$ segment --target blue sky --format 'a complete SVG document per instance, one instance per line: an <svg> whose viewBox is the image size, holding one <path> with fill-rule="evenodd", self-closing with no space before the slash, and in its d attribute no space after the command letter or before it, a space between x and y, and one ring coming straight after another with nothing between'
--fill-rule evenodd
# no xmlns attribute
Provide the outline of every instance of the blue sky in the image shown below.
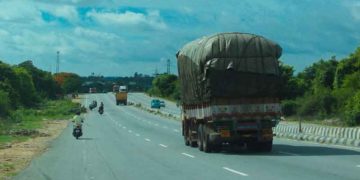
<svg viewBox="0 0 360 180"><path fill-rule="evenodd" d="M41 0L36 1L28 0L0 0L0 60L11 64L15 64L31 58L36 66L48 71L55 72L56 51L60 51L60 71L74 72L84 76L94 73L109 76L127 76L135 73L152 74L156 69L163 73L166 69L166 60L171 59L171 71L176 74L176 63L175 54L185 43L200 37L220 32L244 32L262 35L280 44L283 48L283 55L280 59L300 71L314 62L322 58L327 59L334 55L339 59L345 57L360 46L360 1L356 0L210 0L113 0L106 1L84 0L59 0L55 1Z"/></svg>

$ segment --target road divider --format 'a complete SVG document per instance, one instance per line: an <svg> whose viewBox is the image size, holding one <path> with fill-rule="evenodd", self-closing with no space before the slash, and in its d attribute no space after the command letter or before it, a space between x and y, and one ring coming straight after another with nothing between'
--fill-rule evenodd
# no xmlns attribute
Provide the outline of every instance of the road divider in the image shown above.
<svg viewBox="0 0 360 180"><path fill-rule="evenodd" d="M360 127L353 128L339 127L333 127L311 124L302 124L301 133L299 129L299 125L295 123L289 123L283 122L279 124L273 130L277 137L281 137L286 138L298 140L311 141L319 143L333 144L336 145L351 146L360 147Z"/></svg>

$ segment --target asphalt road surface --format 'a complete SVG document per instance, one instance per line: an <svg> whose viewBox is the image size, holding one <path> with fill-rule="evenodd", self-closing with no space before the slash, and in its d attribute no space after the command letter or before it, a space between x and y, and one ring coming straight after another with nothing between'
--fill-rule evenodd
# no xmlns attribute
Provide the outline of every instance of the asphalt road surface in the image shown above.
<svg viewBox="0 0 360 180"><path fill-rule="evenodd" d="M96 179L105 180L145 180L200 180L204 179L223 180L231 179L270 180L292 179L297 180L344 180L351 179L360 180L360 149L325 145L281 139L274 139L273 153L253 153L242 150L230 150L226 148L221 153L204 153L195 148L185 146L181 134L180 122L153 115L132 106L116 106L113 94L92 94L86 96L85 104L94 100L103 101L105 106L105 113L101 116L94 110L86 115L86 120L84 124L84 136L77 140L71 135L71 125L65 129L61 136L51 143L49 150L33 160L28 168L13 179L46 180L92 180Z"/></svg>
<svg viewBox="0 0 360 180"><path fill-rule="evenodd" d="M161 107L159 110L173 115L180 116L180 108L176 106L176 103L172 102L162 98L155 97L151 97L143 93L129 93L128 97L129 101L136 103L140 103L143 106L149 108L151 108L150 101L155 98L161 100L165 102L165 107Z"/></svg>

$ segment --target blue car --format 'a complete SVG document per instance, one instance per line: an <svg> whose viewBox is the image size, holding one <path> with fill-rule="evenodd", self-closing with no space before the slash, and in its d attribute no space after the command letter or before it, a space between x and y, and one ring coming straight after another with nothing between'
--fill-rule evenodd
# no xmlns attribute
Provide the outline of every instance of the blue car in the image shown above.
<svg viewBox="0 0 360 180"><path fill-rule="evenodd" d="M160 109L161 105L160 100L156 99L153 99L151 102L151 108L156 108Z"/></svg>

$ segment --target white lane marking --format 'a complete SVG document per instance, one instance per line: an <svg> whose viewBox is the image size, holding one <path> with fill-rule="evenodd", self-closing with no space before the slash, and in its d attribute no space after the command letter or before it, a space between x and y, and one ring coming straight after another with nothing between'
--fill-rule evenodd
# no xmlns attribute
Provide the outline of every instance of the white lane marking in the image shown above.
<svg viewBox="0 0 360 180"><path fill-rule="evenodd" d="M233 173L244 176L250 176L248 174L234 170L227 167L224 167L222 168Z"/></svg>
<svg viewBox="0 0 360 180"><path fill-rule="evenodd" d="M149 142L151 141L151 140L147 138L144 139Z"/></svg>
<svg viewBox="0 0 360 180"><path fill-rule="evenodd" d="M120 124L117 126L121 127L123 125Z"/></svg>
<svg viewBox="0 0 360 180"><path fill-rule="evenodd" d="M359 168L360 168L360 165L355 166Z"/></svg>
<svg viewBox="0 0 360 180"><path fill-rule="evenodd" d="M176 129L172 129L174 130L173 131L178 132L180 131Z"/></svg>
<svg viewBox="0 0 360 180"><path fill-rule="evenodd" d="M132 133L132 131L130 130L127 131L130 133Z"/></svg>
<svg viewBox="0 0 360 180"><path fill-rule="evenodd" d="M277 152L283 154L288 155L299 156L299 154L291 153L280 151Z"/></svg>
<svg viewBox="0 0 360 180"><path fill-rule="evenodd" d="M137 134L135 135L139 137L141 135Z"/></svg>
<svg viewBox="0 0 360 180"><path fill-rule="evenodd" d="M125 125L124 127L123 125L123 129L126 129Z"/></svg>
<svg viewBox="0 0 360 180"><path fill-rule="evenodd" d="M158 144L161 146L165 148L167 148L167 146L163 144Z"/></svg>
<svg viewBox="0 0 360 180"><path fill-rule="evenodd" d="M159 126L159 124L155 124L155 126Z"/></svg>
<svg viewBox="0 0 360 180"><path fill-rule="evenodd" d="M185 153L183 153L181 154L191 158L195 158L195 156Z"/></svg>
<svg viewBox="0 0 360 180"><path fill-rule="evenodd" d="M163 126L163 128L167 129L168 127L167 126Z"/></svg>

